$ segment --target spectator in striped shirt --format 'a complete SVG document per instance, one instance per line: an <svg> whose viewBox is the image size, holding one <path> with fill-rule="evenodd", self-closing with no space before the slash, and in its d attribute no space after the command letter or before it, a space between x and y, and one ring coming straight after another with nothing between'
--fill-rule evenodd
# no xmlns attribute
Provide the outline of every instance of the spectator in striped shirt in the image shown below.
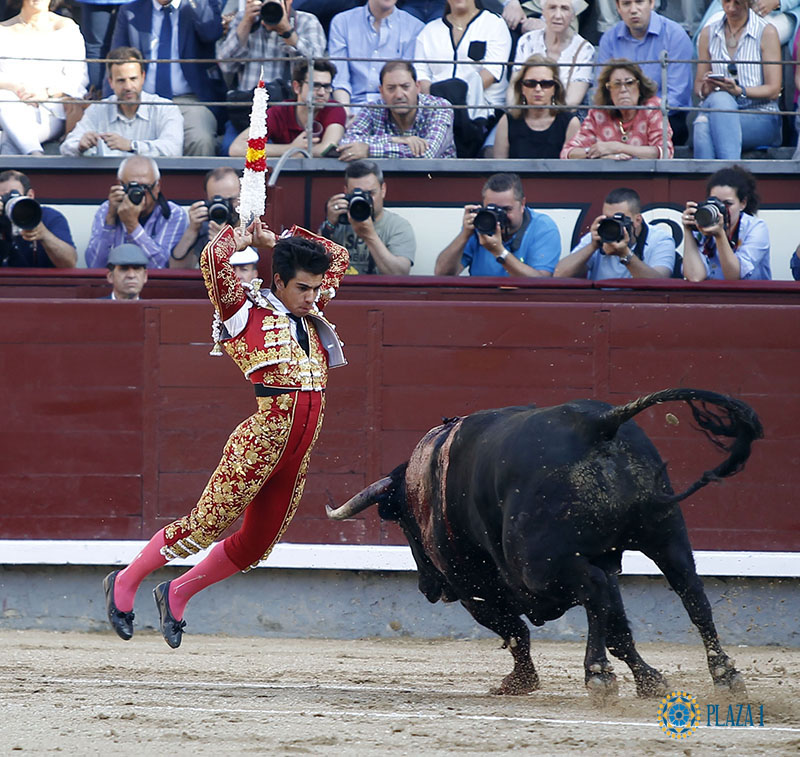
<svg viewBox="0 0 800 757"><path fill-rule="evenodd" d="M89 242L85 255L87 268L106 267L110 250L122 244L134 244L140 247L149 260L147 268L165 268L172 250L181 238L187 226L187 215L184 209L172 202L166 200L161 192L159 167L154 159L144 156L136 155L122 160L117 173L117 182L111 187L108 199L98 209L94 218Z"/></svg>
<svg viewBox="0 0 800 757"><path fill-rule="evenodd" d="M339 159L347 162L367 158L411 157L434 158L455 158L456 154L453 135L453 112L449 102L441 98L421 93L414 66L403 59L385 63L380 73L380 96L387 108L363 108L347 130L341 141Z"/></svg>

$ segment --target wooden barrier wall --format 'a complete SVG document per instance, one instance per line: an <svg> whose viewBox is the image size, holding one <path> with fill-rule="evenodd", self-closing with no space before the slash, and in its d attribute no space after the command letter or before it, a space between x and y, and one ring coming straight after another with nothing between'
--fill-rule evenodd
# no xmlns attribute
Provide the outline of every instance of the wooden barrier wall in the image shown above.
<svg viewBox="0 0 800 757"><path fill-rule="evenodd" d="M461 415L482 408L529 403L545 405L585 396L619 403L665 387L691 386L729 393L752 404L767 428L744 472L728 482L707 487L683 505L696 549L747 550L800 550L800 521L794 499L800 484L800 290L784 288L772 292L736 287L606 291L582 286L499 288L490 281L452 288L415 283L405 289L347 283L328 310L345 341L349 366L331 372L326 423L313 456L306 494L286 540L316 543L403 543L400 531L369 513L345 524L326 521L323 506L330 498L339 503L404 460L420 436L444 416ZM255 407L251 390L228 358L210 358L210 306L207 301L167 299L125 303L76 299L0 299L3 385L0 472L0 533L3 538L140 539L192 507L217 459L228 433ZM719 453L690 425L688 411L681 405L653 409L638 417L667 461L676 490L719 461ZM678 427L664 422L667 410L680 418Z"/></svg>

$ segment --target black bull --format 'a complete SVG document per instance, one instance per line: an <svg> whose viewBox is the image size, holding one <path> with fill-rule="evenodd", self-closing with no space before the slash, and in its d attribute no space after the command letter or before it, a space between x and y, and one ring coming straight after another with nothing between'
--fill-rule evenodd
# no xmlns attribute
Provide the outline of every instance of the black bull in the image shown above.
<svg viewBox="0 0 800 757"><path fill-rule="evenodd" d="M488 410L449 420L425 434L408 461L337 509L328 508L329 518L345 519L378 502L381 518L398 521L406 536L419 570L419 588L431 602L459 600L478 622L501 636L514 659L514 668L495 693L518 694L538 689L539 681L530 654L530 634L522 615L536 625L560 617L571 607L582 604L589 619L584 674L588 690L602 695L617 692L617 683L605 650L630 666L639 696L662 696L668 688L663 676L643 661L634 645L617 582L624 549L638 549L658 565L701 634L714 684L743 694L744 682L720 644L709 604L696 570L685 523L678 502L710 481L736 474L749 456L752 441L763 436L762 426L752 408L730 397L702 390L672 388L617 407L588 399L545 408L525 406ZM699 428L729 455L680 494L674 494L663 463L653 444L631 418L649 406L670 401L686 401Z"/></svg>

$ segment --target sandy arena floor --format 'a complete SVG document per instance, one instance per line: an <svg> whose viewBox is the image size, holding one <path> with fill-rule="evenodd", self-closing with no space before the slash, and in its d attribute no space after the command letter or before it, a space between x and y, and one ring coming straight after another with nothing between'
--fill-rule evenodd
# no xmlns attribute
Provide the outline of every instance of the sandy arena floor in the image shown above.
<svg viewBox="0 0 800 757"><path fill-rule="evenodd" d="M800 753L800 650L771 647L744 647L729 649L746 678L753 713L763 704L764 727L706 727L706 704L725 701L714 696L701 646L640 645L644 658L667 674L672 688L695 695L703 713L699 730L680 742L669 738L657 727L658 700L637 700L629 673L621 663L615 666L621 681L619 698L603 707L591 704L582 684L582 645L570 643L537 643L533 650L543 689L524 697L499 697L486 694L511 668L511 656L494 641L359 640L343 641L185 636L182 648L172 651L154 633L140 633L128 644L109 634L1 631L0 640L0 754L60 752L73 755L242 754L315 755L421 755L513 753L517 755L560 755L590 753L594 755L706 755L729 754L777 756Z"/></svg>

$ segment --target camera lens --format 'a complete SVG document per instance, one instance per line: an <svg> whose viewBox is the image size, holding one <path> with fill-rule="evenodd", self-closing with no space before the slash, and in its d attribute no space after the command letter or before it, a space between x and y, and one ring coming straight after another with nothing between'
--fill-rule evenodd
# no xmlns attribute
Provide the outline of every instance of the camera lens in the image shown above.
<svg viewBox="0 0 800 757"><path fill-rule="evenodd" d="M622 222L614 218L606 218L598 224L597 233L603 243L615 243L621 241L624 237L624 230Z"/></svg>
<svg viewBox="0 0 800 757"><path fill-rule="evenodd" d="M269 25L274 25L278 24L283 16L283 7L279 2L269 1L269 0L263 4L260 10L260 17L262 22Z"/></svg>
<svg viewBox="0 0 800 757"><path fill-rule="evenodd" d="M709 228L719 222L721 216L718 208L711 204L705 204L698 207L695 214L695 222L698 227L703 228Z"/></svg>
<svg viewBox="0 0 800 757"><path fill-rule="evenodd" d="M484 208L476 213L473 223L476 230L480 233L486 235L492 235L495 233L498 222L498 217L492 210Z"/></svg>
<svg viewBox="0 0 800 757"><path fill-rule="evenodd" d="M131 203L135 205L139 205L144 201L145 191L141 186L136 183L132 183L127 187L126 193Z"/></svg>
<svg viewBox="0 0 800 757"><path fill-rule="evenodd" d="M231 222L230 221L231 216L229 204L221 197L214 197L210 203L207 203L209 220L221 225Z"/></svg>
<svg viewBox="0 0 800 757"><path fill-rule="evenodd" d="M9 198L5 203L5 212L10 221L16 226L24 230L31 230L38 226L42 219L42 213L40 205L34 199L20 195Z"/></svg>
<svg viewBox="0 0 800 757"><path fill-rule="evenodd" d="M363 197L356 196L351 199L349 205L349 214L352 219L358 222L362 222L366 220L371 216L372 210L370 202Z"/></svg>

